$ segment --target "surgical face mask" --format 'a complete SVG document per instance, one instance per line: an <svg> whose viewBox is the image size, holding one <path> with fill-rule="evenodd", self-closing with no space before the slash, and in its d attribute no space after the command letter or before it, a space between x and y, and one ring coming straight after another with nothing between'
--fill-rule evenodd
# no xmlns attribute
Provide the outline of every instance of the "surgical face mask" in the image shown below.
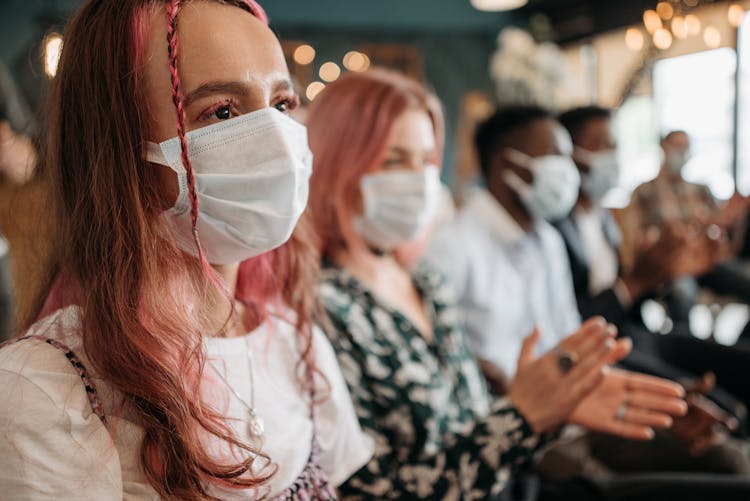
<svg viewBox="0 0 750 501"><path fill-rule="evenodd" d="M421 171L399 170L377 172L363 176L360 185L364 209L363 214L355 218L354 223L356 230L370 246L388 253L400 245L414 240L426 231L436 216L438 210L441 185L438 168L434 166L429 166Z"/></svg>
<svg viewBox="0 0 750 501"><path fill-rule="evenodd" d="M198 231L206 258L210 263L220 265L238 262L263 254L285 243L289 238L307 203L313 156L308 148L306 128L274 108L266 108L261 110L204 127L187 133L188 153L192 165L199 202ZM178 174L179 193L175 205L163 215L171 221L179 247L188 253L197 256L197 249L193 238L186 170L182 163L179 137L158 144L147 143L147 161L170 167Z"/></svg>
<svg viewBox="0 0 750 501"><path fill-rule="evenodd" d="M582 148L576 148L575 154L575 158L589 167L589 172L582 176L581 182L583 191L590 200L597 202L601 200L606 194L616 186L619 179L620 169L616 150L611 150L591 152Z"/></svg>
<svg viewBox="0 0 750 501"><path fill-rule="evenodd" d="M670 150L666 155L666 162L668 167L674 172L681 172L682 168L687 164L690 159L690 155L689 151L681 150Z"/></svg>
<svg viewBox="0 0 750 501"><path fill-rule="evenodd" d="M534 179L532 184L528 184L512 171L508 170L504 173L504 181L516 192L527 209L534 215L549 221L554 221L565 217L572 209L578 199L581 181L579 172L571 158L567 156L553 155L535 158L513 149L509 149L506 154L508 159L515 164L528 170L532 173Z"/></svg>

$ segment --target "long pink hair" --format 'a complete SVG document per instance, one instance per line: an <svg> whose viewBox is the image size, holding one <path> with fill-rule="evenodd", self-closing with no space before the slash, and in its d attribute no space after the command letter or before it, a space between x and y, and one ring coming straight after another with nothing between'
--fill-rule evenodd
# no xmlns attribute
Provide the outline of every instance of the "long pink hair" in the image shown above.
<svg viewBox="0 0 750 501"><path fill-rule="evenodd" d="M441 151L444 138L444 122L439 100L422 85L399 73L382 69L373 69L363 73L348 73L326 87L311 104L307 120L310 146L315 156L310 192L311 196L308 210L316 231L319 250L323 256L334 257L340 250L368 255L368 247L353 228L353 217L361 203L359 183L364 175L377 169L385 158L388 138L395 121L408 109L423 109L432 120L438 151Z"/></svg>
<svg viewBox="0 0 750 501"><path fill-rule="evenodd" d="M279 248L262 256L243 262L240 266L235 294L237 300L246 306L247 322L254 324L265 322L272 315L276 315L281 320L294 325L296 329L298 346L301 356L297 366L298 378L304 389L321 397L327 396L325 391L319 393L317 382L323 383L324 391L328 384L327 378L321 373L315 363L312 330L314 319L320 318L322 307L316 292L319 279L320 263L320 256L316 247L312 226L309 216L305 214L298 223L290 240ZM294 313L293 317L286 314L289 309Z"/></svg>
<svg viewBox="0 0 750 501"><path fill-rule="evenodd" d="M203 333L210 333L209 309L225 299L219 279L202 254L198 260L182 253L161 218L162 196L156 170L145 161L144 146L148 137L144 77L144 57L152 15L162 9L169 33L163 50L168 50L176 119L176 135L181 138L183 163L188 173L192 220L195 225L199 205L187 148L177 57L179 49L179 0L90 0L78 12L65 32L65 42L47 113L43 168L53 208L46 217L54 218L53 251L48 265L47 284L41 284L25 328L39 317L69 304L81 305L83 347L95 372L123 395L125 404L133 410L145 433L141 448L141 465L149 481L161 497L171 499L212 499L205 486L214 483L234 488L262 488L275 469L266 456L234 437L223 416L199 398L204 369ZM293 258L283 249L247 263L236 292L239 299L261 312L269 294L299 309L299 322L309 322L307 288L295 285L305 277L297 271L303 255ZM213 457L207 441L217 438L249 459L241 461ZM213 0L238 7L267 22L264 12L253 0ZM286 260L288 267L275 268L275 264ZM307 334L301 341L309 345Z"/></svg>

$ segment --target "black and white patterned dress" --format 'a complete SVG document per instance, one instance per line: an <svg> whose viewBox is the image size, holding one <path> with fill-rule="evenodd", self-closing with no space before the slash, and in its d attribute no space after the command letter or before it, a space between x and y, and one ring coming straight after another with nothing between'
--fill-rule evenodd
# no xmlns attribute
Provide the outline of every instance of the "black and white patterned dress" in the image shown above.
<svg viewBox="0 0 750 501"><path fill-rule="evenodd" d="M344 269L329 266L324 269L321 290L330 321L327 331L353 398L361 426L376 440L375 457L338 489L344 499L470 500L485 499L502 490L514 468L528 461L544 444L545 440L534 433L519 411L506 399L491 400L477 365L468 348L453 294L440 273L424 265L413 274L414 284L421 295L434 326L434 341L428 342L404 315L380 301L372 292Z"/></svg>

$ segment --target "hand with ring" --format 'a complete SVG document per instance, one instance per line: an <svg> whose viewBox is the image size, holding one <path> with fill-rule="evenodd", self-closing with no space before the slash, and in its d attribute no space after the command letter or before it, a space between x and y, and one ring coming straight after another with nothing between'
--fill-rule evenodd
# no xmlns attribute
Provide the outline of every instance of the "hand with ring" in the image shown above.
<svg viewBox="0 0 750 501"><path fill-rule="evenodd" d="M619 342L615 340L616 329L601 318L594 318L584 323L576 333L563 340L557 348L537 358L534 353L540 334L537 330L525 339L519 356L516 374L507 396L524 416L534 431L542 433L554 430L566 422L568 417L585 396L599 384L603 376L603 369L626 355L629 351L629 341Z"/></svg>
<svg viewBox="0 0 750 501"><path fill-rule="evenodd" d="M590 430L615 435L634 440L648 440L654 437L654 429L665 429L672 426L674 417L683 416L687 411L687 405L684 399L684 390L679 384L659 378L608 367L601 381L591 393L584 398L569 417L568 422L582 426Z"/></svg>
<svg viewBox="0 0 750 501"><path fill-rule="evenodd" d="M538 358L533 355L540 333L536 331L524 341L519 358L517 373L508 395L510 399L524 416L534 431L539 433L552 431L566 423L577 424L592 430L637 439L647 439L653 436L653 427L669 427L672 422L671 416L683 415L687 407L682 399L684 392L680 386L662 379L609 368L627 355L633 347L628 339L615 341L616 329L601 318L595 318L586 322L577 332L563 340L557 348Z"/></svg>

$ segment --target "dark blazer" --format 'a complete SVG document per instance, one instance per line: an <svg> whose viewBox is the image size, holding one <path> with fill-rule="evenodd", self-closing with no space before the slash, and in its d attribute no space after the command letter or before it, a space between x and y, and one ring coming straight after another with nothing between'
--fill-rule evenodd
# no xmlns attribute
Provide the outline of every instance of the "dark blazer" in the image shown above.
<svg viewBox="0 0 750 501"><path fill-rule="evenodd" d="M596 295L592 295L589 290L591 257L587 255L578 225L572 213L569 216L553 224L561 235L565 243L569 258L576 296L580 313L584 319L599 315L603 316L620 329L630 317L630 311L624 308L621 304L613 289L608 289ZM618 253L622 240L622 236L618 225L614 218L608 210L600 209L600 216L605 236L614 251Z"/></svg>
<svg viewBox="0 0 750 501"><path fill-rule="evenodd" d="M674 380L695 378L697 374L666 361L663 355L664 347L662 341L668 341L679 346L675 349L682 350L683 345L695 344L702 345L701 341L692 338L690 334L684 335L658 336L651 333L642 322L640 315L640 303L636 302L628 308L623 307L612 288L595 295L590 294L589 285L591 257L587 255L579 228L572 213L554 224L564 240L569 258L579 310L583 319L599 315L618 327L620 334L632 338L634 346L632 353L620 363L628 369ZM745 410L734 397L721 388L714 388L709 397L736 417L743 421L745 417ZM615 251L619 251L622 239L618 225L609 211L605 209L599 209L604 232L607 240Z"/></svg>

